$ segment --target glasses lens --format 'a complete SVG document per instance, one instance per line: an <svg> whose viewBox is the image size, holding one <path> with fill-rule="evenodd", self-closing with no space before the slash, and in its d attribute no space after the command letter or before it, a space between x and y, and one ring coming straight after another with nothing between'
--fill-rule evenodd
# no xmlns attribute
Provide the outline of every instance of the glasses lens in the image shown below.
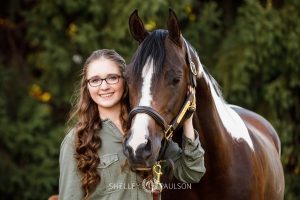
<svg viewBox="0 0 300 200"><path fill-rule="evenodd" d="M119 79L119 76L117 75L112 75L108 77L107 76L106 80L108 84L114 84L118 83Z"/></svg>
<svg viewBox="0 0 300 200"><path fill-rule="evenodd" d="M107 84L115 84L119 82L119 78L122 76L116 75L109 75L111 76L106 77L108 78L102 79L99 77L95 77L88 80L88 83L91 85L89 86L95 87L100 86L102 84L103 80L105 80Z"/></svg>
<svg viewBox="0 0 300 200"><path fill-rule="evenodd" d="M90 85L93 87L95 87L101 85L102 81L100 78L93 78L89 80Z"/></svg>

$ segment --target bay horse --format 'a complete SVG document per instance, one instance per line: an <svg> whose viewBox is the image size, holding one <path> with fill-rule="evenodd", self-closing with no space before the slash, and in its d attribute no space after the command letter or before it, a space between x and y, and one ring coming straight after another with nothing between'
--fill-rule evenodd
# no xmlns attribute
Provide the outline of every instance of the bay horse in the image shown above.
<svg viewBox="0 0 300 200"><path fill-rule="evenodd" d="M151 32L146 31L136 9L131 15L129 19L130 32L135 40L140 44L131 62L126 69L125 75L128 82L130 105L133 109L129 114L129 130L123 144L124 152L128 159L129 164L134 168L144 167L149 168L157 161L164 144L165 138L166 124L172 124L177 117L186 101L188 92L191 87L195 89L196 107L193 117L193 125L198 132L201 143L205 151L204 157L206 170L205 174L199 183L193 183L190 190L163 190L161 199L166 199L241 200L264 200L280 200L284 198L284 175L280 157L281 149L279 137L270 123L260 115L238 106L227 104L223 98L216 82L201 63L196 51L182 35L176 15L170 8L167 26L167 30L158 29ZM174 129L174 140L180 138L178 128Z"/></svg>

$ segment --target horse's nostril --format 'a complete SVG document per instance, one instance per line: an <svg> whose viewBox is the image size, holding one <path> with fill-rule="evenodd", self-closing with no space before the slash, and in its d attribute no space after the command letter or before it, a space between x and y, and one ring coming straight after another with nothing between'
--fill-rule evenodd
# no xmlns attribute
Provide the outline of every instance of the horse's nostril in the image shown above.
<svg viewBox="0 0 300 200"><path fill-rule="evenodd" d="M145 151L151 152L152 148L151 140L148 139L147 143L145 147Z"/></svg>
<svg viewBox="0 0 300 200"><path fill-rule="evenodd" d="M123 150L123 152L127 158L134 156L133 155L133 150L131 146L127 145L126 144Z"/></svg>
<svg viewBox="0 0 300 200"><path fill-rule="evenodd" d="M128 145L128 138L125 138L123 149L123 151L124 155L128 158L133 156L133 148L132 147Z"/></svg>
<svg viewBox="0 0 300 200"><path fill-rule="evenodd" d="M152 150L152 143L150 139L149 138L145 146L144 147L143 153L142 157L145 159L147 159L151 156Z"/></svg>
<svg viewBox="0 0 300 200"><path fill-rule="evenodd" d="M140 163L143 162L149 158L152 154L152 149L153 149L152 145L152 141L149 139L147 139L147 143L140 144L136 150L135 153L133 147L128 144L128 138L125 138L123 146L123 152L124 154L129 160Z"/></svg>

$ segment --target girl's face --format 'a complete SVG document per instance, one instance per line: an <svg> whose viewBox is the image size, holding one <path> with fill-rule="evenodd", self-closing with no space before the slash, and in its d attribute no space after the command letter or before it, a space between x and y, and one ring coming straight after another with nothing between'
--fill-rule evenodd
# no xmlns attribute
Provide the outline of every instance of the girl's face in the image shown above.
<svg viewBox="0 0 300 200"><path fill-rule="evenodd" d="M91 62L88 67L87 70L88 89L92 99L98 106L99 110L102 108L108 109L116 107L121 104L120 100L121 100L124 90L124 80L122 77L119 66L114 62L105 58L101 58Z"/></svg>

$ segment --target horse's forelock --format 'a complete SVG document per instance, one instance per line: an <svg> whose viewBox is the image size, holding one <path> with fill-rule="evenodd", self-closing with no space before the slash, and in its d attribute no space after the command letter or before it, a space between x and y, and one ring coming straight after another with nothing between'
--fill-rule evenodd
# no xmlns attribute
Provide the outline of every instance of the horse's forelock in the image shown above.
<svg viewBox="0 0 300 200"><path fill-rule="evenodd" d="M153 82L156 83L163 69L163 65L165 58L165 47L164 42L168 31L159 29L160 30L156 30L146 37L137 50L134 57L133 56L132 65L133 63L131 72L133 73L131 77L133 78L133 82L138 83L140 80L142 76L142 72L148 60L151 59L153 60L153 73L154 77Z"/></svg>

